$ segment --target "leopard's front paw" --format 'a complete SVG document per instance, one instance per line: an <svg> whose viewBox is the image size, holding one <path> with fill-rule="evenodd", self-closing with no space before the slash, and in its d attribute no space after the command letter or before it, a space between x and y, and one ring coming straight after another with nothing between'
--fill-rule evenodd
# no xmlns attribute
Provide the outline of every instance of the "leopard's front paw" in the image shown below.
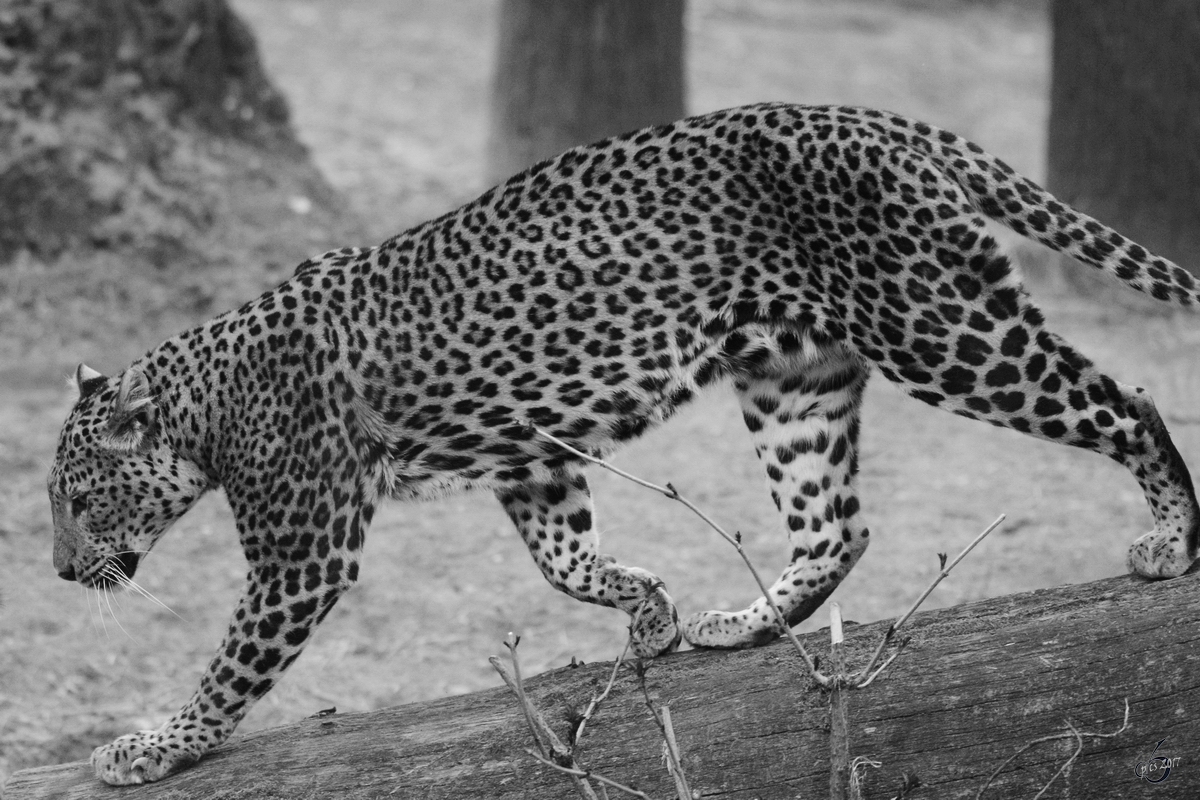
<svg viewBox="0 0 1200 800"><path fill-rule="evenodd" d="M654 588L644 598L632 617L630 632L632 650L636 656L643 658L652 657L674 651L681 641L681 634L678 615L672 600L658 579L647 573L646 585Z"/></svg>
<svg viewBox="0 0 1200 800"><path fill-rule="evenodd" d="M685 639L695 647L730 649L740 649L760 646L776 639L781 633L777 623L768 615L748 610L740 612L706 611L695 614L685 619L682 630Z"/></svg>
<svg viewBox="0 0 1200 800"><path fill-rule="evenodd" d="M1152 531L1135 540L1129 550L1127 557L1127 567L1130 572L1152 579L1161 579L1177 577L1187 571L1195 559L1197 554L1189 550L1183 534Z"/></svg>
<svg viewBox="0 0 1200 800"><path fill-rule="evenodd" d="M186 768L198 760L200 755L163 732L154 730L144 730L136 733L123 736L109 744L96 748L91 755L90 762L98 778L111 785L126 785L153 782Z"/></svg>

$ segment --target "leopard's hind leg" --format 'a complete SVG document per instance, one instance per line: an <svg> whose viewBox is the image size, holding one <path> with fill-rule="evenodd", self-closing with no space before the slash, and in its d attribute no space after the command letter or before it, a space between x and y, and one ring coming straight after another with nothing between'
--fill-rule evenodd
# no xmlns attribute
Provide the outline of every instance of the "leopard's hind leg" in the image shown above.
<svg viewBox="0 0 1200 800"><path fill-rule="evenodd" d="M594 510L586 476L581 472L573 472L544 483L529 482L498 489L496 495L521 534L543 575L556 589L583 601L621 609L632 616L631 641L635 655L648 657L673 650L679 643L678 617L673 603L658 577L644 570L619 564L611 557L600 554L598 536L594 526Z"/></svg>
<svg viewBox="0 0 1200 800"><path fill-rule="evenodd" d="M792 561L769 591L790 625L809 617L837 587L866 549L869 533L861 516L855 489L860 406L868 372L865 361L837 346L830 347L831 359L796 373L740 379L735 386L757 454L765 466L772 498L788 531ZM690 617L684 622L683 635L693 646L739 648L763 644L782 633L768 601L761 597L741 612L708 611Z"/></svg>
<svg viewBox="0 0 1200 800"><path fill-rule="evenodd" d="M1138 480L1155 519L1154 529L1132 543L1127 559L1128 570L1145 577L1164 578L1182 575L1197 558L1200 533L1200 511L1191 477L1151 399L1143 389L1121 384L1103 373L1065 341L1043 327L1043 316L1010 276L1009 263L990 237L964 237L958 244L967 251L961 257L966 266L947 276L926 305L910 308L911 330L898 331L922 348L883 350L861 335L855 343L862 353L877 363L881 372L912 396L944 410L1051 441L1093 450L1124 464ZM895 314L887 322L898 332Z"/></svg>

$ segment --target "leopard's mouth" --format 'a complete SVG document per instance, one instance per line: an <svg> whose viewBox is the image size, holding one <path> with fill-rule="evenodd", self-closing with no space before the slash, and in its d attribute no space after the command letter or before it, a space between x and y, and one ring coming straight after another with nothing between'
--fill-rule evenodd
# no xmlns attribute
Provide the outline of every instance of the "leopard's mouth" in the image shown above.
<svg viewBox="0 0 1200 800"><path fill-rule="evenodd" d="M132 578L136 571L140 560L140 554L133 552L124 552L107 557L95 570L89 574L80 578L79 583L87 588L104 589L114 586L124 585Z"/></svg>

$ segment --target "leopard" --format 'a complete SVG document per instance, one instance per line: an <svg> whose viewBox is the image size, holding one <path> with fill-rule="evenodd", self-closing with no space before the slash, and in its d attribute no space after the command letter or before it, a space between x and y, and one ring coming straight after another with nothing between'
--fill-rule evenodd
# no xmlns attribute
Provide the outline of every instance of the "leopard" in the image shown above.
<svg viewBox="0 0 1200 800"><path fill-rule="evenodd" d="M1155 524L1127 550L1127 569L1150 580L1178 577L1196 560L1200 515L1190 474L1148 392L1112 379L1048 328L989 224L1000 224L1171 305L1194 308L1200 298L1193 275L1058 199L969 140L899 114L865 108L764 103L699 115L568 150L528 169L459 208L368 248L342 248L302 262L290 277L252 301L168 339L113 376L79 364L73 380L78 396L62 428L48 482L54 528L53 565L61 578L99 589L123 583L169 527L210 490L223 489L249 570L226 634L190 699L160 727L119 737L90 756L96 777L112 785L151 782L182 770L228 739L248 710L277 683L341 596L357 582L373 513L384 499L416 500L472 488L493 492L550 585L576 599L628 612L634 655L651 659L679 648L745 648L769 643L785 631L764 595L740 611L704 611L681 620L662 580L600 552L586 457L604 456L669 418L703 389L732 385L788 542L789 562L767 593L792 626L819 608L863 555L870 538L856 488L861 409L868 376L876 370L913 398L955 414L1108 456L1130 469L1143 491Z"/></svg>

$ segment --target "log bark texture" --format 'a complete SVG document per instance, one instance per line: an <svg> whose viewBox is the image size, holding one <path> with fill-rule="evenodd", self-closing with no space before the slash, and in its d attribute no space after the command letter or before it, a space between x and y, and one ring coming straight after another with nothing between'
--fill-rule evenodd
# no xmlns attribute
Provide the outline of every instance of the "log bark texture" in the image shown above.
<svg viewBox="0 0 1200 800"><path fill-rule="evenodd" d="M881 764L865 770L866 798L894 798L915 778L921 783L904 798L973 798L993 769L1031 740L1066 731L1066 720L1083 732L1111 733L1120 727L1128 700L1130 726L1114 739L1084 738L1081 755L1045 796L1057 798L1192 798L1200 795L1200 573L1156 584L1128 577L1004 597L916 615L906 628L910 642L896 663L869 688L849 693L851 751ZM248 735L215 752L190 770L156 785L116 790L100 786L84 763L19 771L5 786L5 800L40 798L377 798L576 798L569 779L533 762L524 751L532 745L521 711L509 691L498 689L369 713L334 715ZM780 643L744 652L687 652L654 660L645 677L655 703L669 706L691 787L702 796L739 800L828 796L829 778L829 698L806 677L790 644ZM662 745L633 674L627 670L588 727L576 754L585 767L660 798L673 797L671 781L661 759ZM559 668L527 681L527 692L565 741L574 716L604 687L611 664ZM1029 749L1001 773L983 798L1032 798L1077 748L1074 738L1046 742ZM887 625L877 623L847 628L846 656L851 668L863 661ZM1177 759L1165 779L1153 784L1134 772L1154 756ZM825 632L806 637L806 645L818 653L829 651Z"/></svg>

